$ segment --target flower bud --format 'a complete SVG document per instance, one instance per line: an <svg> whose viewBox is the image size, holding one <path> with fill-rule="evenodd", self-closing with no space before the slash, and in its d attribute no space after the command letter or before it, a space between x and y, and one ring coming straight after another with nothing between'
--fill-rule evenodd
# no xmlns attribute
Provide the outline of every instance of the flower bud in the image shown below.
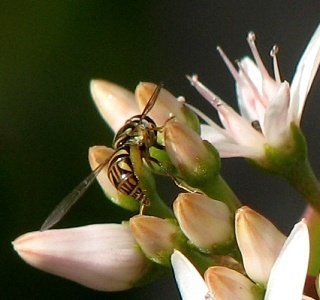
<svg viewBox="0 0 320 300"><path fill-rule="evenodd" d="M187 127L175 122L169 122L165 129L165 143L167 152L173 164L178 170L183 180L189 185L196 188L200 188L205 185L210 181L212 183L213 178L218 176L220 168L220 159L218 154L214 148L205 141L203 141L197 133L188 127Z"/></svg>
<svg viewBox="0 0 320 300"><path fill-rule="evenodd" d="M204 277L207 284L214 295L214 299L219 300L229 299L248 300L262 299L262 291L250 280L242 274L234 270L225 267L215 266L211 267L205 272Z"/></svg>
<svg viewBox="0 0 320 300"><path fill-rule="evenodd" d="M103 118L108 124L114 132L117 132L123 125L126 120L135 115L139 114L139 110L133 93L122 87L108 81L102 80L92 80L90 84L90 88L93 99L100 113Z"/></svg>
<svg viewBox="0 0 320 300"><path fill-rule="evenodd" d="M182 124L188 125L195 130L199 131L200 129L199 121L196 115L189 108L184 105L184 102L181 97L177 98L174 96L167 90L163 88L160 93L157 99L153 109L148 113L155 121L158 126L163 126L171 117L175 117L175 120ZM136 88L135 94L139 106L142 111L145 107L156 87L156 84L152 83L145 82L141 82Z"/></svg>
<svg viewBox="0 0 320 300"><path fill-rule="evenodd" d="M134 286L135 282L142 278L147 272L150 266L150 263L139 249L131 232L129 227L125 225L115 224L99 224L67 229L49 230L41 232L37 231L25 234L16 239L13 243L14 248L22 258L29 264L39 269L68 279L90 288L102 291L119 291L129 289Z"/></svg>
<svg viewBox="0 0 320 300"><path fill-rule="evenodd" d="M109 180L108 175L108 164L107 163L103 169L100 172L97 177L97 179L104 192L109 199L116 204L126 209L133 211L139 211L139 203L129 196L123 194L118 191L112 184ZM94 170L99 166L106 163L106 162L114 153L114 149L108 148L104 146L96 146L89 148L89 162L92 170Z"/></svg>
<svg viewBox="0 0 320 300"><path fill-rule="evenodd" d="M236 214L236 224L235 228L238 245L242 254L244 266L247 274L254 281L265 286L266 286L271 270L281 250L286 238L269 220L248 207L241 207Z"/></svg>
<svg viewBox="0 0 320 300"><path fill-rule="evenodd" d="M232 215L227 205L222 202L211 199L203 194L181 193L173 203L173 207L175 215L183 232L195 246L204 252L212 252L217 245L230 241L233 235L233 224Z"/></svg>
<svg viewBox="0 0 320 300"><path fill-rule="evenodd" d="M149 259L161 265L170 266L170 257L173 252L174 248L180 248L179 246L186 242L185 238L181 232L179 228L175 223L174 220L157 218L152 216L136 215L130 219L130 227L136 240L140 246L142 250Z"/></svg>

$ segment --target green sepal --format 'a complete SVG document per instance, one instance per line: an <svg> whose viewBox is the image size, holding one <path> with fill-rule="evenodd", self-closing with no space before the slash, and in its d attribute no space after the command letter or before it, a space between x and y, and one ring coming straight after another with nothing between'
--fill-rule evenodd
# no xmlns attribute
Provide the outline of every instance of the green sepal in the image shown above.
<svg viewBox="0 0 320 300"><path fill-rule="evenodd" d="M186 119L186 123L183 123L188 126L198 133L199 135L201 131L200 122L198 116L188 107L185 105L182 107L182 111Z"/></svg>
<svg viewBox="0 0 320 300"><path fill-rule="evenodd" d="M280 175L288 179L292 178L295 174L298 165L304 164L307 158L307 144L304 135L299 127L295 123L291 123L290 127L291 129L291 137L290 142L286 143L279 147L274 147L268 144L265 145L265 158L260 161L253 161L253 164L259 166L265 170L271 173Z"/></svg>
<svg viewBox="0 0 320 300"><path fill-rule="evenodd" d="M180 172L177 177L181 178L188 186L193 188L204 193L209 197L216 200L224 202L229 208L234 213L241 205L241 203L235 194L229 186L220 175L221 163L220 157L218 152L213 145L208 142L209 141L204 140L203 143L207 149L208 153L207 158L202 160L198 165L194 166L193 172L183 172L184 170L180 169ZM183 186L183 182L181 185Z"/></svg>
<svg viewBox="0 0 320 300"><path fill-rule="evenodd" d="M151 261L150 261L148 269L146 273L138 280L134 282L133 282L132 286L134 287L138 287L143 286L150 284L161 277L164 277L162 276L172 273L171 268L155 263Z"/></svg>
<svg viewBox="0 0 320 300"><path fill-rule="evenodd" d="M181 167L180 170L179 177L190 186L200 189L202 189L202 187L212 183L217 176L219 176L221 167L221 162L219 154L217 150L207 141L203 141L204 146L206 147L207 151L206 159L203 159L191 168L185 168L185 169Z"/></svg>
<svg viewBox="0 0 320 300"><path fill-rule="evenodd" d="M140 206L138 202L132 197L128 195L123 194L119 192L118 193L116 199L107 195L113 203L127 210L132 211L139 211Z"/></svg>

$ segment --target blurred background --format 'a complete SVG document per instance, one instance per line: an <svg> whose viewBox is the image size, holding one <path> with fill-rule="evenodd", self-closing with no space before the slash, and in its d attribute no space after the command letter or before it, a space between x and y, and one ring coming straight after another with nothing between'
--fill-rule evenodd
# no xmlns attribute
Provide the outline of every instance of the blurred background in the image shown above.
<svg viewBox="0 0 320 300"><path fill-rule="evenodd" d="M298 61L309 39L320 20L320 1L314 1L132 1L37 1L0 1L0 202L0 298L9 299L180 299L173 278L169 276L149 286L118 293L104 293L91 290L69 281L36 270L24 263L13 251L10 242L25 232L37 230L55 205L79 182L91 171L86 160L88 147L95 145L111 145L113 134L100 117L90 97L89 82L92 78L104 78L133 90L139 81L164 82L166 88L176 95L184 95L190 103L207 111L212 110L212 117L216 118L214 111L195 91L186 80L185 74L198 73L201 80L225 100L235 106L234 82L215 49L219 43L231 59L240 58L249 52L245 39L248 31L253 30L257 36L257 43L264 60L271 71L271 60L268 52L275 43L280 47L279 61L283 78L290 81ZM267 216L287 234L303 210L303 200L282 180L257 171L242 159L223 160L222 174L244 203ZM119 222L130 217L129 213L115 206L105 198L96 182L87 193L57 227L67 227L106 222ZM319 155L320 76L318 75L310 93L302 124L309 143L310 159L318 176L320 174ZM174 200L173 193L166 198Z"/></svg>

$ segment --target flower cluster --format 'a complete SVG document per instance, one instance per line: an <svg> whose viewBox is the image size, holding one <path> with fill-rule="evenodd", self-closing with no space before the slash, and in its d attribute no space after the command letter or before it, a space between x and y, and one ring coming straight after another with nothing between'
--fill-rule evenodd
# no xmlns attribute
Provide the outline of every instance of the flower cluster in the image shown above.
<svg viewBox="0 0 320 300"><path fill-rule="evenodd" d="M146 284L173 269L182 299L247 299L312 299L302 294L307 293L315 299L317 295L304 290L307 275L318 276L320 269L319 249L320 239L318 233L320 226L320 186L308 162L306 142L299 125L306 98L320 63L320 25L310 41L299 63L291 84L281 80L276 58L277 47L270 52L274 60L275 80L270 76L263 64L255 44L255 34L249 33L247 38L255 63L248 56L238 62L238 71L219 46L219 52L236 81L240 114L201 83L196 75L188 76L189 81L217 111L223 128L216 124L207 116L194 107L186 103L184 98L173 96L169 91L154 84L143 82L138 85L134 94L119 86L103 80L93 80L90 87L94 101L101 115L117 135L112 147L94 146L89 149L89 162L93 172L90 180L96 177L108 198L120 207L139 213L121 224L100 224L75 228L37 231L22 235L13 242L14 248L23 259L32 266L97 290L108 291L120 291ZM309 206L304 218L296 224L287 238L267 219L250 208L242 204L220 174L221 158L234 157L246 157L262 169L282 176L289 181L306 200ZM167 176L183 190L172 203L172 210L157 192L153 173ZM59 208L59 219L73 200ZM207 123L200 125L198 116ZM83 191L76 189L77 195Z"/></svg>

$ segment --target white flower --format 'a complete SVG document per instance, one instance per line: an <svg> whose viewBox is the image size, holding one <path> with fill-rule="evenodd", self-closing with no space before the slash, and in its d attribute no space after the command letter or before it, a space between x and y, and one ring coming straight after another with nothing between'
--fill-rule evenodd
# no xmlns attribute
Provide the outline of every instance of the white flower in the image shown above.
<svg viewBox="0 0 320 300"><path fill-rule="evenodd" d="M214 107L217 111L224 129L220 127L200 112L196 111L209 125L202 125L202 137L212 143L217 149L222 157L246 157L254 159L262 159L265 153L264 145L268 144L274 147L280 147L290 141L290 124L293 123L299 126L307 95L309 91L320 62L320 26L318 26L298 64L290 87L286 81L281 82L276 59L277 48L272 49L271 54L274 58L275 80L270 77L261 60L255 44L255 34L250 32L247 39L256 63L247 57L238 62L239 70L238 72L220 47L218 50L236 81L238 100L241 116L226 103L201 83L196 75L187 78L196 88Z"/></svg>
<svg viewBox="0 0 320 300"><path fill-rule="evenodd" d="M289 299L291 300L312 299L303 295L303 291L306 275L309 256L309 240L308 229L304 221L297 223L287 239L277 259L272 268L264 299L269 300ZM244 288L249 291L250 282L246 282L245 278L242 278L243 275L232 270L229 271L225 268L217 268L219 279L224 284L216 285L209 281L213 278L217 277L205 275L206 282L196 269L181 252L176 251L171 258L176 280L183 300L189 299L200 300L208 299L223 300L216 295L222 295L224 291L215 292L214 287L218 289L225 289L225 294L230 295L233 289L234 293L233 299L250 299ZM255 296L259 293L252 285L252 292ZM238 288L242 291L240 295L238 292ZM212 289L209 293L209 286ZM222 279L225 275L225 280ZM207 269L214 269L216 267Z"/></svg>
<svg viewBox="0 0 320 300"><path fill-rule="evenodd" d="M309 256L309 237L307 225L302 221L295 225L290 235L286 241L271 271L267 287L265 298L266 300L281 299L300 300L302 296L305 281L307 272Z"/></svg>
<svg viewBox="0 0 320 300"><path fill-rule="evenodd" d="M173 267L176 280L181 296L183 300L204 300L206 296L209 292L209 290L201 275L187 258L179 251L175 250L171 257L171 262Z"/></svg>
<svg viewBox="0 0 320 300"><path fill-rule="evenodd" d="M119 291L132 288L135 282L140 279L148 270L149 262L139 249L131 232L128 226L117 224L98 224L74 228L31 232L19 237L13 242L14 248L25 261L32 266L42 270L71 280L93 289L104 291Z"/></svg>

